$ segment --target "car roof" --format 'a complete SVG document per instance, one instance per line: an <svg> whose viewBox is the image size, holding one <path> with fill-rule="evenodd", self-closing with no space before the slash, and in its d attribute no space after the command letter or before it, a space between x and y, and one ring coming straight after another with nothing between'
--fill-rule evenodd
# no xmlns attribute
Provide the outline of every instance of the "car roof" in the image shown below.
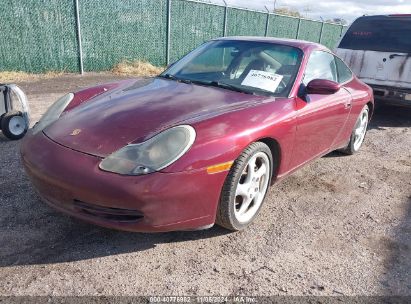
<svg viewBox="0 0 411 304"><path fill-rule="evenodd" d="M402 14L398 13L400 14L396 14L378 15L364 15L358 18L367 18L371 19L375 18L411 18L411 14Z"/></svg>
<svg viewBox="0 0 411 304"><path fill-rule="evenodd" d="M293 47L299 48L304 51L312 50L316 50L320 49L321 50L330 51L328 48L318 43L301 40L270 37L247 36L232 36L230 37L225 37L214 39L212 40L222 40L239 41L262 42L285 45Z"/></svg>

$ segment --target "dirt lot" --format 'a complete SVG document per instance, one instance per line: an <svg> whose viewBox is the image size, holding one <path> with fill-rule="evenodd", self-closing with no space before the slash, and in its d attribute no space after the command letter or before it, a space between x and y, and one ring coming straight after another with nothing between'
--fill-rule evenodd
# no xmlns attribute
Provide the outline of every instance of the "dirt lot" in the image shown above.
<svg viewBox="0 0 411 304"><path fill-rule="evenodd" d="M153 234L128 233L113 231L89 225L55 212L41 202L25 175L19 159L19 142L10 142L0 135L0 295L201 295L236 294L259 295L411 295L411 110L383 108L375 115L363 149L358 155L347 157L334 153L314 162L271 189L262 212L256 223L244 232L230 233L218 227L206 231ZM29 98L35 121L54 100L68 91L113 79L113 75L90 75L86 76L63 76L55 79L21 83Z"/></svg>

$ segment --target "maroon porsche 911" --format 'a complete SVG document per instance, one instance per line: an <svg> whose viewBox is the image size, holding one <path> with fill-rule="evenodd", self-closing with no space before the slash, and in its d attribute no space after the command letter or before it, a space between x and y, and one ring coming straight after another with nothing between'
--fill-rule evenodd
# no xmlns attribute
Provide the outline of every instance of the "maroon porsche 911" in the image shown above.
<svg viewBox="0 0 411 304"><path fill-rule="evenodd" d="M63 96L52 105L23 141L21 151L22 158L27 174L45 202L60 211L95 224L122 230L154 232L159 231L207 229L216 223L230 230L241 230L248 226L258 215L270 185L283 178L310 161L335 150L353 154L360 150L374 106L372 90L358 79L340 59L323 46L309 42L268 38L232 37L208 41L172 65L158 77L126 80L90 88Z"/></svg>

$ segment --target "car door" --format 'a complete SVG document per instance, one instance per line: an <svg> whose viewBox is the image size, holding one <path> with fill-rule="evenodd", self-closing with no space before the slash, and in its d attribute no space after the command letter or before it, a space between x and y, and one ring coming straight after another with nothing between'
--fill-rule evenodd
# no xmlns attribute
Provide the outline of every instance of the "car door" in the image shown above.
<svg viewBox="0 0 411 304"><path fill-rule="evenodd" d="M325 95L313 94L305 95L304 99L297 97L298 110L297 111L297 121L296 136L292 162L292 167L296 167L310 160L327 152L332 148L342 131L346 122L351 109L352 98L349 92L343 86L340 90L333 94ZM315 51L310 55L305 72L303 83L306 86L311 80L318 79L326 79L338 82L338 77L336 60L333 54L323 51Z"/></svg>

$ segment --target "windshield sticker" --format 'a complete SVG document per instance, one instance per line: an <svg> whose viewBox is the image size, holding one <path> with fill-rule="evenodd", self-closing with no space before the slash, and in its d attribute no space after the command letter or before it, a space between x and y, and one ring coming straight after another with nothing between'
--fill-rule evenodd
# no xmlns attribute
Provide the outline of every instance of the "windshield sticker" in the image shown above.
<svg viewBox="0 0 411 304"><path fill-rule="evenodd" d="M274 93L277 89L284 76L273 73L264 71L252 70L251 70L247 76L241 84L242 85L257 88L268 91Z"/></svg>

